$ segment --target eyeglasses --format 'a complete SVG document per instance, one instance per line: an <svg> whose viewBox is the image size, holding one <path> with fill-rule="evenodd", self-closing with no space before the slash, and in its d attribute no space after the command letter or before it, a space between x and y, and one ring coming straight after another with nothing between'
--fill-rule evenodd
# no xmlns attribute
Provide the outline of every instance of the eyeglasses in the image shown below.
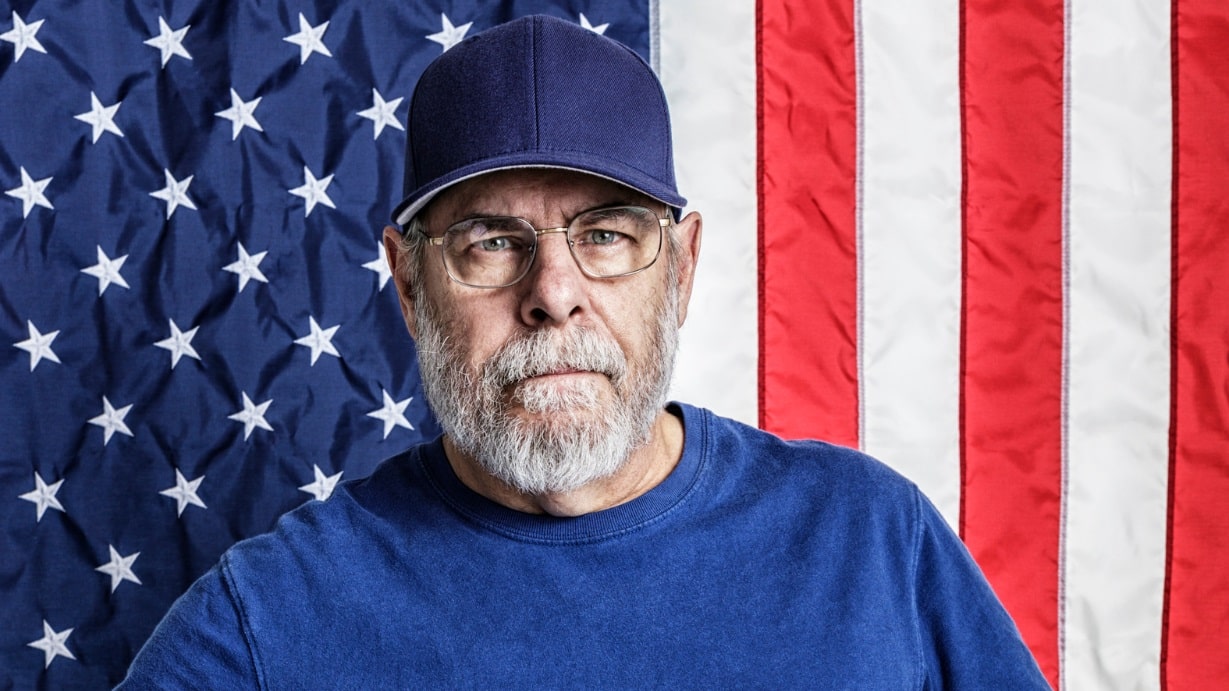
<svg viewBox="0 0 1229 691"><path fill-rule="evenodd" d="M569 249L578 266L586 275L596 278L613 278L631 275L652 267L660 253L664 228L671 224L670 218L660 218L651 210L638 206L614 206L586 211L573 218L566 227L536 228L524 218L503 216L465 219L450 226L442 236L435 237L418 228L430 244L440 247L445 267L452 281L475 288L501 288L515 284L527 275L533 264L540 236L565 232Z"/></svg>

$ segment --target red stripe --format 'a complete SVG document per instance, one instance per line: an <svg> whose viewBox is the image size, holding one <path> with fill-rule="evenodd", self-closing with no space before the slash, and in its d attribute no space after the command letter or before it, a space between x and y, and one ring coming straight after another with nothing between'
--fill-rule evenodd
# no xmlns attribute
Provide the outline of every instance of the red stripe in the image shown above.
<svg viewBox="0 0 1229 691"><path fill-rule="evenodd" d="M1171 29L1174 54L1174 158L1172 300L1172 395L1169 542L1161 667L1162 687L1176 689L1223 687L1229 680L1229 527L1229 311L1229 130L1224 115L1229 112L1229 11L1222 0L1180 0L1175 2Z"/></svg>
<svg viewBox="0 0 1229 691"><path fill-rule="evenodd" d="M962 498L961 534L1021 630L1052 686L1058 683L1057 627L1061 492L1063 285L1062 225L1064 8L1061 0L1014 3L968 0L961 4L961 96L964 167L964 266L961 385Z"/></svg>
<svg viewBox="0 0 1229 691"><path fill-rule="evenodd" d="M760 426L787 437L820 437L841 444L857 446L858 398L856 347L857 290L855 205L856 139L856 68L852 3L848 0L823 0L801 6L784 0L761 0L757 5L757 38L759 171Z"/></svg>

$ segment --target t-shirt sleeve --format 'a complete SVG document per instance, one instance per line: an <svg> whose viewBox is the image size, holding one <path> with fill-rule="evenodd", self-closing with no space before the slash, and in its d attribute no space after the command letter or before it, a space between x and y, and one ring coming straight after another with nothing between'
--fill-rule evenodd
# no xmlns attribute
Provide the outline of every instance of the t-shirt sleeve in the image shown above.
<svg viewBox="0 0 1229 691"><path fill-rule="evenodd" d="M916 596L926 689L1051 689L1014 623L962 543L935 508L918 493L920 519L916 553Z"/></svg>
<svg viewBox="0 0 1229 691"><path fill-rule="evenodd" d="M177 600L132 662L127 677L116 689L191 689L216 688L239 689L260 688L255 662L243 622L241 610L225 579L224 562L208 572Z"/></svg>

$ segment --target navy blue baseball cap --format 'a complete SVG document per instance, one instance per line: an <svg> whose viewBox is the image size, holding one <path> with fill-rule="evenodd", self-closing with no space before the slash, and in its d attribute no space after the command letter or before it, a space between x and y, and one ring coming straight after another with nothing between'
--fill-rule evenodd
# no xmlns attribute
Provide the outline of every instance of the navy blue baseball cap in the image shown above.
<svg viewBox="0 0 1229 691"><path fill-rule="evenodd" d="M569 21L537 14L514 20L466 38L429 64L414 89L408 116L404 200L393 210L393 222L404 226L441 191L459 182L488 172L516 168L558 168L592 174L630 187L673 208L676 214L687 202L676 190L668 109L660 83L650 66L630 48Z"/></svg>

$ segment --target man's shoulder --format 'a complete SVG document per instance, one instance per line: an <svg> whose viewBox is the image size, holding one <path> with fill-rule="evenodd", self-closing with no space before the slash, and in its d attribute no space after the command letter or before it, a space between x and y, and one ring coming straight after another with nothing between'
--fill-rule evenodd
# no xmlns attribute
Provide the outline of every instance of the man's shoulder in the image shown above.
<svg viewBox="0 0 1229 691"><path fill-rule="evenodd" d="M310 500L282 515L271 530L236 543L223 556L221 564L230 577L243 579L244 574L283 573L286 564L304 564L303 555L318 555L313 561L342 558L346 552L355 550L387 533L402 530L414 520L413 511L424 504L414 496L423 490L415 469L427 444L420 444L381 461L368 477L340 482L328 498Z"/></svg>
<svg viewBox="0 0 1229 691"><path fill-rule="evenodd" d="M687 432L696 431L703 435L707 453L717 457L742 461L783 474L822 475L828 482L837 481L885 483L892 486L912 487L912 483L883 462L859 450L815 438L787 439L737 420L717 414L709 410L685 404L677 404L684 414Z"/></svg>
<svg viewBox="0 0 1229 691"><path fill-rule="evenodd" d="M707 461L719 475L728 476L732 482L754 487L761 492L777 491L793 496L807 496L813 501L830 500L867 506L888 505L909 511L914 511L919 494L915 484L885 463L861 451L818 439L787 439L744 423L701 408L679 404L684 416L687 431L701 436Z"/></svg>

